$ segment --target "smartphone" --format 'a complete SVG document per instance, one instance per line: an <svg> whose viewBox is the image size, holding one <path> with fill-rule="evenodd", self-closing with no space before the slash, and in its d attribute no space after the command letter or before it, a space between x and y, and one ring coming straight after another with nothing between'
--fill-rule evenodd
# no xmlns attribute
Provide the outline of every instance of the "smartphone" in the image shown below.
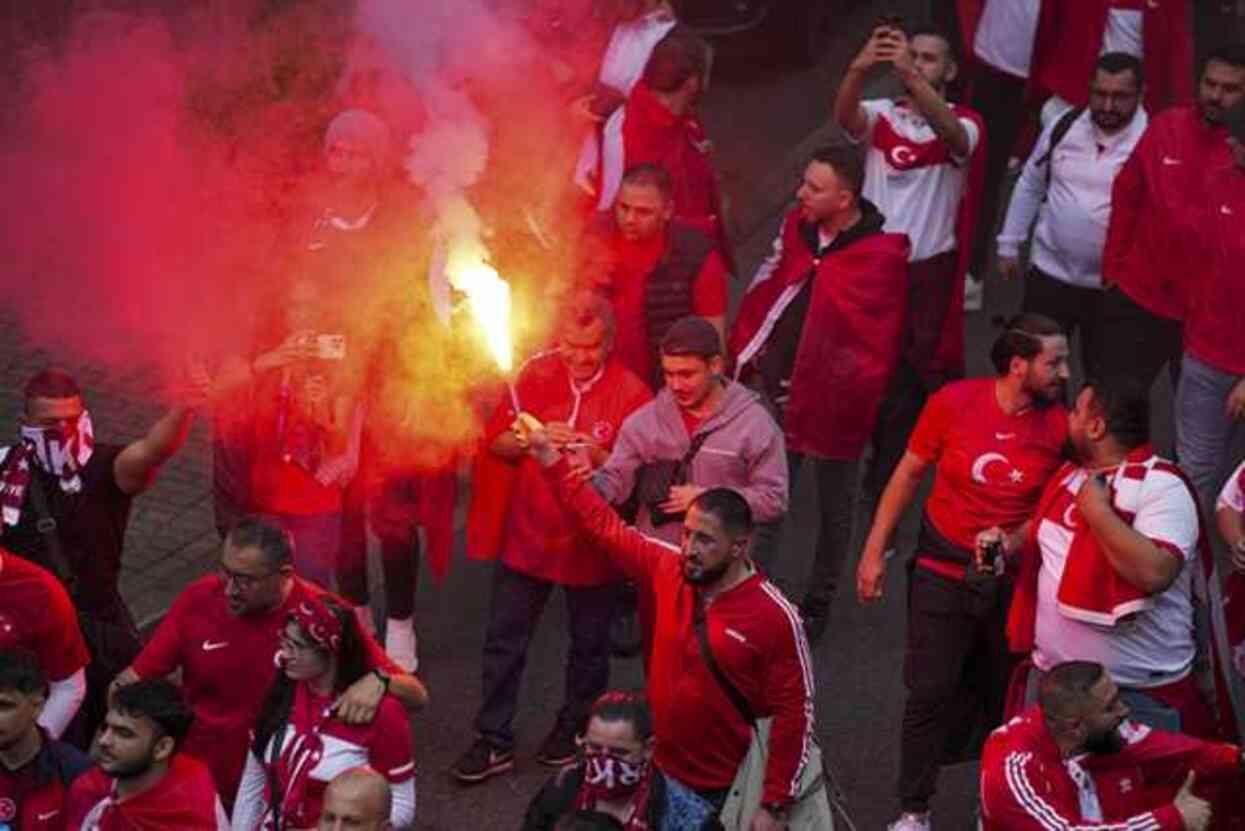
<svg viewBox="0 0 1245 831"><path fill-rule="evenodd" d="M346 355L346 340L344 335L336 334L320 334L315 337L316 352L318 359L337 361L344 360Z"/></svg>

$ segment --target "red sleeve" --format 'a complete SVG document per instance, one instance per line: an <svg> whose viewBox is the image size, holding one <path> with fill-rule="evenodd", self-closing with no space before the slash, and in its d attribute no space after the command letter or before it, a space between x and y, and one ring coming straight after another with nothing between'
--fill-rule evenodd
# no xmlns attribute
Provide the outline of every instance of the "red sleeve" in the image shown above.
<svg viewBox="0 0 1245 831"><path fill-rule="evenodd" d="M185 613L186 595L183 594L176 599L168 613L157 627L151 639L134 660L131 667L141 678L163 677L175 671L182 663L181 633L184 627L181 622Z"/></svg>
<svg viewBox="0 0 1245 831"><path fill-rule="evenodd" d="M1115 178L1112 188L1111 209L1103 256L1102 274L1105 284L1115 284L1127 279L1126 272L1130 250L1135 241L1144 198L1145 180L1143 158L1151 141L1153 125L1142 136L1131 155Z"/></svg>
<svg viewBox="0 0 1245 831"><path fill-rule="evenodd" d="M572 480L567 460L563 457L554 466L544 469L545 476L588 540L603 551L615 565L633 579L650 583L662 559L671 555L676 549L668 544L648 537L623 522L614 510L589 483Z"/></svg>
<svg viewBox="0 0 1245 831"><path fill-rule="evenodd" d="M727 279L727 269L720 253L715 248L707 256L693 284L692 310L695 315L708 318L722 317L726 315L728 302Z"/></svg>
<svg viewBox="0 0 1245 831"><path fill-rule="evenodd" d="M1121 727L1121 735L1125 737L1127 744L1119 754L1096 760L1095 767L1105 767L1109 765L1137 765L1148 783L1156 785L1166 783L1178 786L1191 769L1195 772L1199 781L1228 781L1241 776L1241 749L1233 744L1200 740L1184 734L1151 729L1143 725L1127 724Z"/></svg>
<svg viewBox="0 0 1245 831"><path fill-rule="evenodd" d="M950 426L955 415L953 408L948 401L948 396L945 391L937 393L929 399L924 408L909 440L908 450L928 463L936 463L941 456Z"/></svg>
<svg viewBox="0 0 1245 831"><path fill-rule="evenodd" d="M369 766L380 773L391 783L398 783L410 779L414 773L413 750L410 725L401 706L390 697L383 700L372 731L372 738L369 748Z"/></svg>
<svg viewBox="0 0 1245 831"><path fill-rule="evenodd" d="M803 628L793 610L785 602L780 605L786 613L780 622L781 628L774 643L766 673L764 693L767 708L772 717L762 802L787 802L799 795L800 780L810 752L814 728L814 685L811 659Z"/></svg>
<svg viewBox="0 0 1245 831"><path fill-rule="evenodd" d="M1134 828L1147 828L1159 831L1183 831L1183 822L1172 804L1127 819L1101 823L1083 821L1072 789L1046 788L1049 773L1041 760L1034 753L995 747L988 750L983 761L980 782L980 798L983 815L983 827L989 831L1049 831L1056 828L1066 831L1127 831Z"/></svg>
<svg viewBox="0 0 1245 831"><path fill-rule="evenodd" d="M64 680L85 667L90 662L90 655L79 628L77 613L64 588L59 582L50 577L46 580L48 609L42 616L43 624L37 632L34 650L50 683Z"/></svg>

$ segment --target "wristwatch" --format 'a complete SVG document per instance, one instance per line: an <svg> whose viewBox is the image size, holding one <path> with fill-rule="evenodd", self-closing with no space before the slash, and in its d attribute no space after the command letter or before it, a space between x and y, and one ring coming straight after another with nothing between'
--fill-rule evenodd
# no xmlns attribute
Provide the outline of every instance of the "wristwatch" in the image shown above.
<svg viewBox="0 0 1245 831"><path fill-rule="evenodd" d="M386 694L389 692L391 677L380 669L376 668L371 671L382 684Z"/></svg>

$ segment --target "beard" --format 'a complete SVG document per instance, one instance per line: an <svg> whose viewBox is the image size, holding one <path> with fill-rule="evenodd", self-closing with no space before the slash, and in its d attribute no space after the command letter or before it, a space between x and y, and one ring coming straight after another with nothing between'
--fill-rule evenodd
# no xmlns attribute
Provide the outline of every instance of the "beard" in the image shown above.
<svg viewBox="0 0 1245 831"><path fill-rule="evenodd" d="M1058 404L1066 404L1067 392L1067 385L1062 381L1055 381L1048 385L1039 385L1031 379L1027 379L1024 388L1032 401L1034 409L1045 409Z"/></svg>
<svg viewBox="0 0 1245 831"><path fill-rule="evenodd" d="M684 581L695 586L711 585L721 579L726 573L730 566L730 561L725 561L712 568L704 568L691 565L686 559L682 565L682 573Z"/></svg>
<svg viewBox="0 0 1245 831"><path fill-rule="evenodd" d="M1112 755L1118 753L1126 746L1117 726L1086 738L1083 750L1096 755Z"/></svg>
<svg viewBox="0 0 1245 831"><path fill-rule="evenodd" d="M154 761L148 756L138 760L124 763L117 761L113 761L106 766L96 754L91 754L101 769L110 776L117 779L128 779L140 776L150 770Z"/></svg>

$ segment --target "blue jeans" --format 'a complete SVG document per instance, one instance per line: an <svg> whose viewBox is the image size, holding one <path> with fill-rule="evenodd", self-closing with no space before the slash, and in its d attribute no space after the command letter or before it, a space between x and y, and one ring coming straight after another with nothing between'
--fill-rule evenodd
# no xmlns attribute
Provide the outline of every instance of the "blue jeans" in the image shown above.
<svg viewBox="0 0 1245 831"><path fill-rule="evenodd" d="M1182 721L1180 712L1151 696L1141 689L1121 687L1119 689L1121 699L1130 709L1130 720L1157 729L1173 732L1181 732Z"/></svg>
<svg viewBox="0 0 1245 831"><path fill-rule="evenodd" d="M1241 378L1209 366L1186 352L1183 357L1182 370L1175 401L1175 419L1177 455L1181 466L1192 481L1204 512L1212 512L1219 489L1228 470L1228 455L1235 440L1245 424L1227 417L1224 408L1229 392Z"/></svg>
<svg viewBox="0 0 1245 831"><path fill-rule="evenodd" d="M342 515L338 513L308 515L264 514L263 518L289 533L294 543L293 560L295 571L300 577L309 580L330 591L334 591L337 556L340 549Z"/></svg>

